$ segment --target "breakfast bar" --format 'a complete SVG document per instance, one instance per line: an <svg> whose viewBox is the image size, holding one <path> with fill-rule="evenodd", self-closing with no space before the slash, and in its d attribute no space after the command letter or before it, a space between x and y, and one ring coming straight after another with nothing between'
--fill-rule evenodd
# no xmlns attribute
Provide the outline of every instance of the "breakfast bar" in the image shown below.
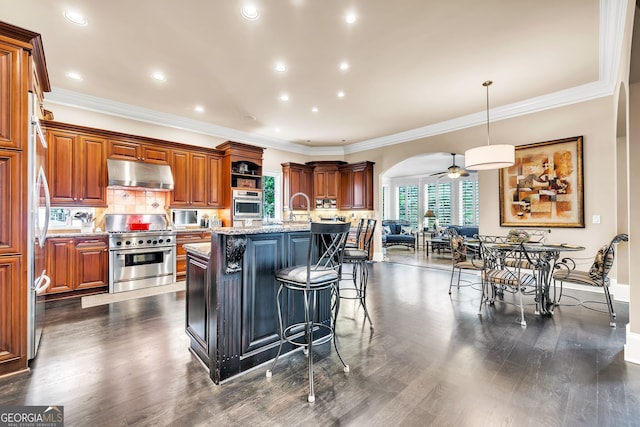
<svg viewBox="0 0 640 427"><path fill-rule="evenodd" d="M244 228L228 227L213 229L210 243L187 244L186 321L186 332L190 339L190 349L208 368L211 379L218 384L274 358L280 342L276 300L278 285L274 277L274 271L289 266L305 263L309 240L309 224L305 222ZM286 298L286 312L292 321L303 320L303 300L291 297ZM319 313L321 322L330 322L331 313L330 298L328 293ZM283 353L294 350L290 344L284 344Z"/></svg>

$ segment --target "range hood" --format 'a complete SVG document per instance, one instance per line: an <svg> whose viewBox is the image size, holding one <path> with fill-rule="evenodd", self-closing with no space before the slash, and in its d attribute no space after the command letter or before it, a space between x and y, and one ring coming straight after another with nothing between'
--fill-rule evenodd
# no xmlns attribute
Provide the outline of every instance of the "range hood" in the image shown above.
<svg viewBox="0 0 640 427"><path fill-rule="evenodd" d="M174 187L174 183L170 167L168 165L152 164L125 160L107 159L108 177L108 186L127 187L141 188L151 190L158 190L171 191Z"/></svg>

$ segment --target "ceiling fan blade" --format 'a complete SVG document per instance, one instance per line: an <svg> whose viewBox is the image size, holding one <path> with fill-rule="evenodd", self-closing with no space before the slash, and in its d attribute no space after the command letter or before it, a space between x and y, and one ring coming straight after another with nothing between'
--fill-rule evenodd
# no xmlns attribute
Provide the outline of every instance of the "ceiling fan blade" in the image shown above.
<svg viewBox="0 0 640 427"><path fill-rule="evenodd" d="M439 172L428 175L430 176L438 176L443 175L449 173L446 171L441 171L443 172Z"/></svg>
<svg viewBox="0 0 640 427"><path fill-rule="evenodd" d="M465 177L471 176L470 175L470 174L467 170L463 169L461 169L460 172L460 176Z"/></svg>

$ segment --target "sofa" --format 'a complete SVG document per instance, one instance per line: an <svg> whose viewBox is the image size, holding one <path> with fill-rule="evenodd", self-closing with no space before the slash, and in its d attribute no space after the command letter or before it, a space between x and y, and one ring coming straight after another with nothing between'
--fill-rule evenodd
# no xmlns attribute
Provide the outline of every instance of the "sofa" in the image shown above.
<svg viewBox="0 0 640 427"><path fill-rule="evenodd" d="M382 245L386 248L392 246L403 246L415 249L415 236L409 221L401 220L382 220Z"/></svg>
<svg viewBox="0 0 640 427"><path fill-rule="evenodd" d="M477 226L464 226L454 225L450 225L446 228L449 229L455 229L457 232L457 234L466 238L472 238L477 237L477 236L479 232L479 227Z"/></svg>

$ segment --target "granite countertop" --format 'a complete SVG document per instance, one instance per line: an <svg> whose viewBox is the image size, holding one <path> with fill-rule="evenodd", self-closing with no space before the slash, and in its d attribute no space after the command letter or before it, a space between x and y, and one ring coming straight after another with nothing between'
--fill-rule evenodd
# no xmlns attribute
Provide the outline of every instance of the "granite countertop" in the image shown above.
<svg viewBox="0 0 640 427"><path fill-rule="evenodd" d="M185 250L189 252L193 252L199 254L203 256L210 257L211 249L211 243L207 242L205 243L194 243L184 244L183 246Z"/></svg>
<svg viewBox="0 0 640 427"><path fill-rule="evenodd" d="M276 233L302 231L310 231L310 223L306 222L287 223L281 224L275 224L252 227L224 227L212 228L211 231L218 234L231 235L259 234Z"/></svg>
<svg viewBox="0 0 640 427"><path fill-rule="evenodd" d="M79 230L66 229L64 230L50 230L47 234L47 238L72 237L107 237L108 233L103 231L97 232L83 232Z"/></svg>

